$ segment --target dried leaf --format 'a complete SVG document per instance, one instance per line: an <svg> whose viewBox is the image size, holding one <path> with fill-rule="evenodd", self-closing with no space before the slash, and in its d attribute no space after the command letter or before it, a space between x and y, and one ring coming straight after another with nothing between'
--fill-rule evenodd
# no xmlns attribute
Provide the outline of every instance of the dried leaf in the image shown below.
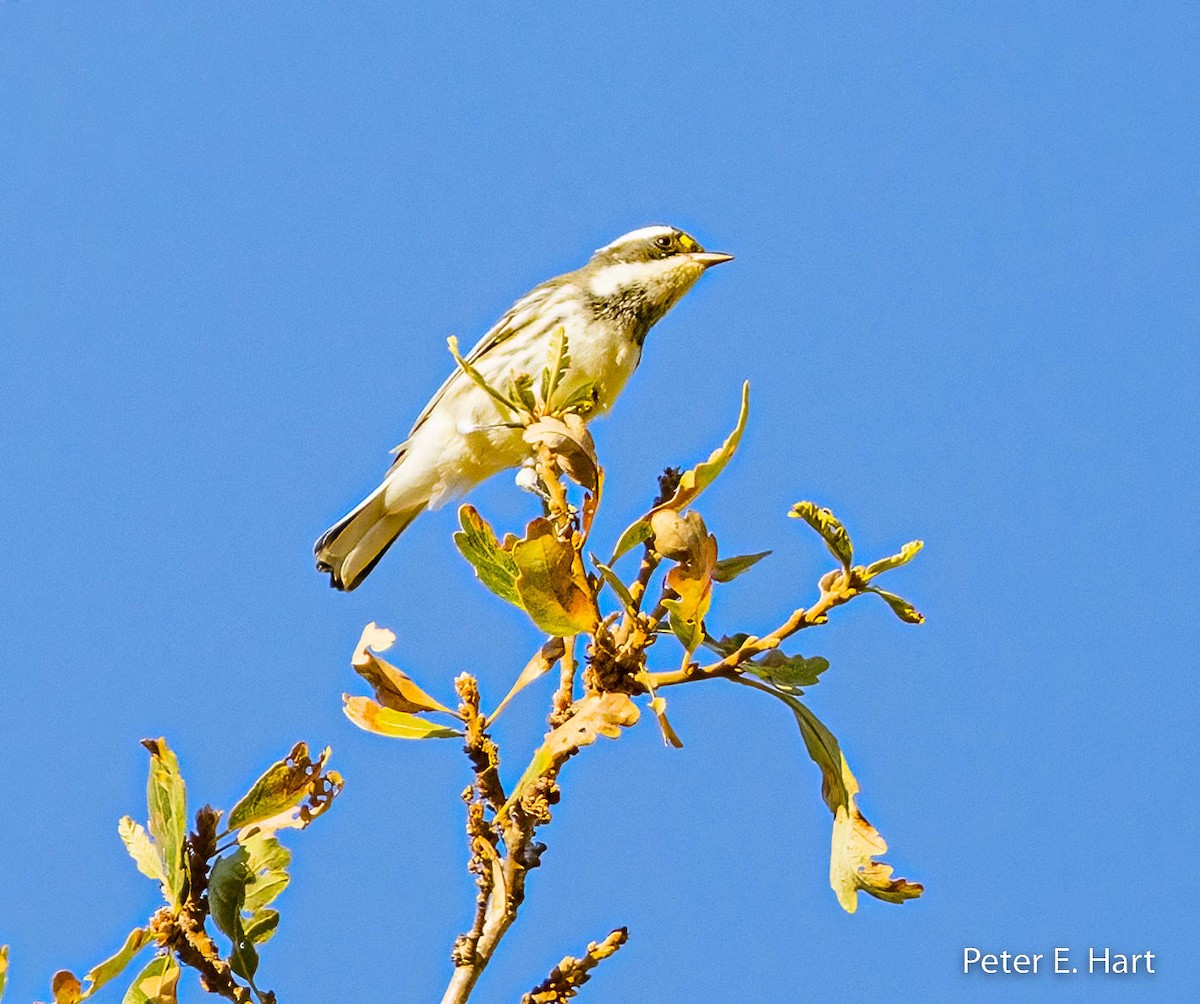
<svg viewBox="0 0 1200 1004"><path fill-rule="evenodd" d="M351 721L364 730L389 737L408 739L449 738L463 735L458 730L438 725L418 716L386 708L365 697L354 697L343 693L344 712Z"/></svg>
<svg viewBox="0 0 1200 1004"><path fill-rule="evenodd" d="M604 469L599 467L597 487L594 492L585 493L580 509L581 521L581 528L584 538L588 537L603 494L604 480Z"/></svg>
<svg viewBox="0 0 1200 1004"><path fill-rule="evenodd" d="M453 535L454 542L462 554L474 568L480 581L495 594L518 607L522 606L515 584L518 572L517 566L509 550L498 541L490 525L484 520L473 506L463 505L459 510L461 530Z"/></svg>
<svg viewBox="0 0 1200 1004"><path fill-rule="evenodd" d="M657 510L650 517L654 550L663 557L682 563L702 563L708 532L700 513L693 511L683 516L673 510Z"/></svg>
<svg viewBox="0 0 1200 1004"><path fill-rule="evenodd" d="M670 498L652 509L623 532L608 564L612 566L620 556L650 537L649 520L656 511L668 509L679 512L688 507L702 491L716 479L732 457L739 443L748 417L749 381L743 383L740 411L735 427L722 445L710 455L708 459L683 474Z"/></svg>
<svg viewBox="0 0 1200 1004"><path fill-rule="evenodd" d="M683 744L668 720L665 713L666 705L665 699L656 695L650 700L650 707L656 717L665 743L675 748L682 748Z"/></svg>
<svg viewBox="0 0 1200 1004"><path fill-rule="evenodd" d="M640 716L637 707L627 694L616 692L588 694L579 701L574 712L569 719L546 735L543 744L535 753L529 765L496 818L498 822L520 798L528 786L539 777L554 774L575 751L594 742L598 736L619 737L621 727L633 726Z"/></svg>
<svg viewBox="0 0 1200 1004"><path fill-rule="evenodd" d="M773 552L769 550L752 554L729 557L718 561L714 569L713 578L715 582L723 583L730 582Z"/></svg>
<svg viewBox="0 0 1200 1004"><path fill-rule="evenodd" d="M874 587L870 587L865 591L874 593L882 598L889 606L899 619L907 623L916 624L924 624L925 616L915 609L909 601L895 594Z"/></svg>
<svg viewBox="0 0 1200 1004"><path fill-rule="evenodd" d="M869 823L855 805L859 787L843 756L840 765L844 788L848 794L848 804L835 809L830 869L830 882L844 911L854 913L857 906L857 893L861 891L887 902L900 903L920 896L924 890L923 886L903 878L892 879L893 867L873 858L887 852L887 844L877 830Z"/></svg>
<svg viewBox="0 0 1200 1004"><path fill-rule="evenodd" d="M781 697L793 710L808 752L822 772L822 795L834 815L830 873L831 884L844 910L854 913L857 905L856 892L861 891L888 902L901 902L921 895L924 886L901 879L891 879L891 866L872 859L872 855L885 853L887 846L882 837L859 812L855 803L859 787L835 738L807 707L793 698Z"/></svg>
<svg viewBox="0 0 1200 1004"><path fill-rule="evenodd" d="M863 573L864 580L868 581L880 574L908 563L924 546L923 541L915 540L905 544L897 554L876 561L867 566Z"/></svg>
<svg viewBox="0 0 1200 1004"><path fill-rule="evenodd" d="M143 928L135 928L127 937L121 949L115 954L91 969L83 978L87 986L80 998L85 999L91 996L101 987L115 978L123 972L136 956L142 950L153 941L153 937L149 931Z"/></svg>
<svg viewBox="0 0 1200 1004"><path fill-rule="evenodd" d="M415 713L426 711L440 712L459 717L458 712L452 710L428 694L403 672L393 665L373 654L389 649L395 642L394 633L371 622L364 629L351 660L352 668L372 685L377 702L396 711Z"/></svg>
<svg viewBox="0 0 1200 1004"><path fill-rule="evenodd" d="M295 809L309 798L329 756L331 750L326 747L315 761L311 760L307 745L301 741L293 747L287 758L272 765L255 783L230 812L227 825L230 830L243 828L255 823L259 823Z"/></svg>
<svg viewBox="0 0 1200 1004"><path fill-rule="evenodd" d="M547 640L524 668L506 696L487 719L489 725L494 721L519 691L549 671L565 653L565 643L561 637L552 637Z"/></svg>
<svg viewBox="0 0 1200 1004"><path fill-rule="evenodd" d="M156 956L138 975L123 997L122 1004L177 1004L177 988L181 973L180 967L170 953Z"/></svg>
<svg viewBox="0 0 1200 1004"><path fill-rule="evenodd" d="M600 621L596 601L578 553L572 545L558 538L551 523L540 517L528 525L526 538L513 544L512 554L518 568L516 587L523 606L540 630L552 635L565 636L591 632Z"/></svg>
<svg viewBox="0 0 1200 1004"><path fill-rule="evenodd" d="M802 519L821 536L830 552L847 571L851 566L853 557L853 548L849 535L841 523L829 509L819 507L811 501L802 501L795 504L789 513L792 517Z"/></svg>
<svg viewBox="0 0 1200 1004"><path fill-rule="evenodd" d="M80 980L72 973L66 970L62 970L55 973L51 982L51 988L54 999L54 1004L78 1004L82 996L82 989Z"/></svg>
<svg viewBox="0 0 1200 1004"><path fill-rule="evenodd" d="M121 818L118 825L118 833L128 852L142 874L161 883L165 883L165 875L162 859L159 850L143 826L130 817L126 816Z"/></svg>
<svg viewBox="0 0 1200 1004"><path fill-rule="evenodd" d="M717 542L715 536L708 534L698 513L691 512L688 520L698 526L697 540L694 545L696 549L685 562L677 564L670 569L665 578L666 585L676 593L678 598L662 600L668 611L671 629L686 649L689 658L705 638L704 619L711 604L713 575L717 560Z"/></svg>
<svg viewBox="0 0 1200 1004"><path fill-rule="evenodd" d="M149 831L160 851L165 875L164 885L171 906L179 906L186 886L185 859L185 843L187 823L185 785L179 771L178 759L163 737L156 739L146 739L141 742L152 754L147 784L147 798L149 814Z"/></svg>
<svg viewBox="0 0 1200 1004"><path fill-rule="evenodd" d="M581 418L575 414L567 414L560 418L550 416L544 417L528 426L523 433L524 441L533 446L544 444L554 454L558 466L573 480L587 490L593 492L597 490L599 475L599 466L592 437Z"/></svg>

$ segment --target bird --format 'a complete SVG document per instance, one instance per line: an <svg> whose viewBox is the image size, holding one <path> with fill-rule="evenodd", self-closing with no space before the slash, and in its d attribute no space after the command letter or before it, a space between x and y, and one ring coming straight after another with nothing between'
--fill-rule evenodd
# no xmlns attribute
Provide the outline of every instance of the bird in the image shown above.
<svg viewBox="0 0 1200 1004"><path fill-rule="evenodd" d="M592 397L589 419L608 410L640 362L646 335L710 267L733 259L731 254L707 251L689 234L672 226L658 225L638 228L599 248L581 268L545 281L513 303L464 358L490 385L504 388L516 373L537 374L545 365L552 341L559 329L566 338L568 361L556 395L561 401L590 386ZM329 575L331 587L344 591L354 590L373 569L394 541L420 514L467 493L476 484L504 470L519 467L530 457L530 448L501 406L459 367L446 379L416 420L381 483L367 497L317 539L314 548L317 570Z"/></svg>

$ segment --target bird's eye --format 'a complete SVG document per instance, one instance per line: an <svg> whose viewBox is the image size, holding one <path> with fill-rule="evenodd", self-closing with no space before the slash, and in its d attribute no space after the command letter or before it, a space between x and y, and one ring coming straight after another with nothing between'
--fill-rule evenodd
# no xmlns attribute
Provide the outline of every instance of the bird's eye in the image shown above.
<svg viewBox="0 0 1200 1004"><path fill-rule="evenodd" d="M673 239L670 235L662 235L655 238L654 242L656 246L664 250L668 250L672 247Z"/></svg>

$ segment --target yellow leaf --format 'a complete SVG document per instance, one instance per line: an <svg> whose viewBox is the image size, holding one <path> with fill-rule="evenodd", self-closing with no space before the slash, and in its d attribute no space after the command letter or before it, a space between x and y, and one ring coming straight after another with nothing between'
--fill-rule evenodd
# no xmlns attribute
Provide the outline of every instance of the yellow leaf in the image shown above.
<svg viewBox="0 0 1200 1004"><path fill-rule="evenodd" d="M506 696L487 719L488 724L492 723L520 690L549 671L565 653L565 644L561 637L551 637L546 642L526 665Z"/></svg>
<svg viewBox="0 0 1200 1004"><path fill-rule="evenodd" d="M830 882L842 907L849 913L854 913L857 906L857 893L861 891L881 900L897 903L920 896L924 890L922 885L900 878L892 879L893 868L874 857L886 853L887 844L877 830L869 823L855 805L859 787L843 756L841 760L842 786L846 793L846 804L837 806L834 819L830 868Z"/></svg>
<svg viewBox="0 0 1200 1004"><path fill-rule="evenodd" d="M677 523L693 532L689 534L679 533L682 550L674 552L683 556L683 560L670 569L665 578L666 585L676 593L678 598L663 601L670 614L670 626L685 648L689 657L704 640L704 619L711 605L713 576L716 567L718 550L715 536L708 533L701 517L693 510L686 521L676 517ZM662 522L661 517L656 515L655 522Z"/></svg>
<svg viewBox="0 0 1200 1004"><path fill-rule="evenodd" d="M535 753L529 765L496 818L500 820L521 796L529 785L539 777L553 775L572 754L581 747L592 744L600 736L615 738L620 735L620 729L635 724L640 716L637 707L627 694L615 692L589 694L579 701L574 712L569 719L546 735L543 744Z"/></svg>
<svg viewBox="0 0 1200 1004"><path fill-rule="evenodd" d="M613 555L608 564L612 565L621 555L651 536L650 521L655 513L662 510L680 512L692 503L706 487L714 481L728 463L736 450L745 427L748 415L749 381L743 383L739 415L734 429L720 447L712 452L707 460L682 474L673 495L660 505L656 506L625 530L619 539Z"/></svg>
<svg viewBox="0 0 1200 1004"><path fill-rule="evenodd" d="M548 520L539 518L529 524L525 538L512 546L512 556L519 570L516 587L523 606L538 627L549 635L564 636L591 632L599 622L599 612L578 551L569 543L559 538Z"/></svg>
<svg viewBox="0 0 1200 1004"><path fill-rule="evenodd" d="M365 697L355 697L343 694L344 712L351 721L364 730L389 737L410 739L447 738L463 735L457 730L441 726L415 715L389 709Z"/></svg>

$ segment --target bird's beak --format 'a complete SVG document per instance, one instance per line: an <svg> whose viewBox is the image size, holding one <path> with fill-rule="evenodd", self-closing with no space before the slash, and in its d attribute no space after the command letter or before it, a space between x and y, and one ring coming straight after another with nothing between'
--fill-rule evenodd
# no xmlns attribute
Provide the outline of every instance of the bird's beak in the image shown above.
<svg viewBox="0 0 1200 1004"><path fill-rule="evenodd" d="M707 268L733 259L734 255L718 252L692 252L687 255L691 260Z"/></svg>

